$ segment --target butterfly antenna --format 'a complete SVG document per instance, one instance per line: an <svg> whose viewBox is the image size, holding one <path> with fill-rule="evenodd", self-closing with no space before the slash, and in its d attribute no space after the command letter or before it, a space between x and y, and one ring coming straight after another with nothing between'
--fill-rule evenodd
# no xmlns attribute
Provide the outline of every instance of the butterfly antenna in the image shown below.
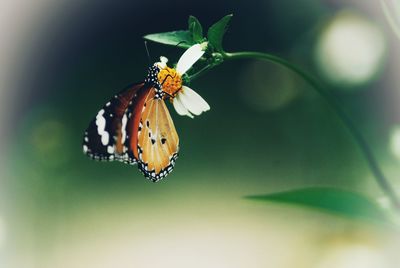
<svg viewBox="0 0 400 268"><path fill-rule="evenodd" d="M148 59L149 65L151 65L151 59L149 51L147 44L147 41L144 41L144 43Z"/></svg>
<svg viewBox="0 0 400 268"><path fill-rule="evenodd" d="M188 43L185 41L181 41L179 42L172 47L171 46L169 52L175 51L175 49L179 47L180 44Z"/></svg>
<svg viewBox="0 0 400 268"><path fill-rule="evenodd" d="M186 41L181 41L179 42L172 47L169 47L168 51L167 49L168 53L169 54L170 54L176 50L176 48L178 48L180 44L187 43Z"/></svg>

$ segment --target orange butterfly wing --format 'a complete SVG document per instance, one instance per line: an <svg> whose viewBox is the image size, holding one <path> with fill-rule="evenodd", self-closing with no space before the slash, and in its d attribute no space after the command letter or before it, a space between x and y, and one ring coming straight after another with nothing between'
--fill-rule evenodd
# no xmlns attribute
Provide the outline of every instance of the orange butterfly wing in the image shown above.
<svg viewBox="0 0 400 268"><path fill-rule="evenodd" d="M127 112L129 120L127 126L127 134L129 138L126 145L129 147L129 154L133 157L138 160L139 168L146 177L155 182L160 180L168 175L173 169L178 156L179 146L179 138L173 122L165 103L163 99L156 97L156 90L153 86L152 88L138 92L137 97L130 105Z"/></svg>

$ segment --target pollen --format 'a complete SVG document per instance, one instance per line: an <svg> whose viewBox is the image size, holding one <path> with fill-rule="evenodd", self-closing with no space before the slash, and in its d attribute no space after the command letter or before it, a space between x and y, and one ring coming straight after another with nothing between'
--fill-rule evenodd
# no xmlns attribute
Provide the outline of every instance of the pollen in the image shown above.
<svg viewBox="0 0 400 268"><path fill-rule="evenodd" d="M174 98L177 93L182 87L182 79L181 75L177 73L175 69L166 66L166 67L161 70L158 74L158 80L161 85L162 85L162 90L169 95L173 97Z"/></svg>

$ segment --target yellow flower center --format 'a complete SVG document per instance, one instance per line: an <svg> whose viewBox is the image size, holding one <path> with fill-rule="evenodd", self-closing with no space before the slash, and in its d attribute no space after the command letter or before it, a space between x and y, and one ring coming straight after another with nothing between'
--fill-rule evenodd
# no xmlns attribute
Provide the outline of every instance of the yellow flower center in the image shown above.
<svg viewBox="0 0 400 268"><path fill-rule="evenodd" d="M173 97L177 94L177 93L182 87L182 79L181 75L177 73L175 69L166 66L166 67L161 70L158 74L158 80L162 86L162 90L169 95Z"/></svg>

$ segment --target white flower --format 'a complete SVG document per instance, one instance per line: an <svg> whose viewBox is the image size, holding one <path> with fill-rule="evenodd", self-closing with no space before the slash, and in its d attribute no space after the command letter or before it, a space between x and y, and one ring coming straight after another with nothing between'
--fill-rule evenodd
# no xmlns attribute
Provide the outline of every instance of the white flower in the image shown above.
<svg viewBox="0 0 400 268"><path fill-rule="evenodd" d="M186 86L182 86L182 89L178 92L176 96L173 100L173 105L176 111L180 115L186 115L193 118L193 114L195 115L199 115L203 112L207 111L211 108L208 104L200 95L190 88Z"/></svg>
<svg viewBox="0 0 400 268"><path fill-rule="evenodd" d="M173 100L173 105L176 111L180 115L185 115L193 118L193 115L199 115L203 112L207 111L211 108L208 104L200 95L190 88L186 86L182 86L182 89L178 92ZM176 68L176 72L181 76L187 72L203 55L206 44L195 44L185 51L178 61Z"/></svg>
<svg viewBox="0 0 400 268"><path fill-rule="evenodd" d="M183 75L188 70L202 57L205 52L201 44L195 44L186 50L182 55L178 61L176 68L176 70L179 74Z"/></svg>

